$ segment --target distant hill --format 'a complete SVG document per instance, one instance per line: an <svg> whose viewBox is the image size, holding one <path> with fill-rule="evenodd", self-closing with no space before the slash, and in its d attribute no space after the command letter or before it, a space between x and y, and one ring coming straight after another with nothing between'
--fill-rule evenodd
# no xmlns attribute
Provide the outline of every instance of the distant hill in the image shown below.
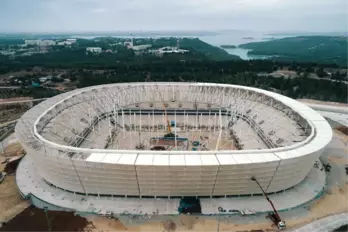
<svg viewBox="0 0 348 232"><path fill-rule="evenodd" d="M223 49L209 44L200 40L201 39L195 38L183 38L180 42L180 48L187 49L191 50L191 49L202 54L203 54L207 57L214 60L239 60L242 59L238 56L230 54L226 51Z"/></svg>
<svg viewBox="0 0 348 232"><path fill-rule="evenodd" d="M313 62L335 64L347 67L347 61L348 38L343 36L299 36L297 37L290 37L281 39L277 39L269 41L248 43L240 45L239 47L253 50L248 52L249 55L261 55L274 56L273 59L286 61Z"/></svg>

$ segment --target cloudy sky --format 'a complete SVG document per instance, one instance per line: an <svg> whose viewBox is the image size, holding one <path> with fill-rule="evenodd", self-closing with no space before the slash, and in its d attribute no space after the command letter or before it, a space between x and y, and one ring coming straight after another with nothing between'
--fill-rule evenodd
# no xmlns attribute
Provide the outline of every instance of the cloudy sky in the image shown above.
<svg viewBox="0 0 348 232"><path fill-rule="evenodd" d="M230 29L259 31L324 32L338 32L347 31L347 0L0 0L0 32L63 32L92 31L173 30L213 30Z"/></svg>

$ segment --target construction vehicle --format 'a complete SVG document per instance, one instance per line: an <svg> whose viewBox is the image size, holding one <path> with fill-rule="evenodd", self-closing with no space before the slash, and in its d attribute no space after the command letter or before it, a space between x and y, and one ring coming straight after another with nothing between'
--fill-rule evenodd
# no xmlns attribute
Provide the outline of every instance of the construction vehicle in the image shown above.
<svg viewBox="0 0 348 232"><path fill-rule="evenodd" d="M330 172L331 168L331 166L328 162L327 164L323 164L324 167L326 172Z"/></svg>
<svg viewBox="0 0 348 232"><path fill-rule="evenodd" d="M267 194L263 189L260 184L254 176L250 178L252 179L251 180L256 182L259 187L261 190L263 194L266 199L270 204L273 210L273 213L269 213L267 217L265 217L271 219L275 226L277 226L278 229L281 230L285 229L286 227L285 221L282 220L275 207L272 202L267 195Z"/></svg>

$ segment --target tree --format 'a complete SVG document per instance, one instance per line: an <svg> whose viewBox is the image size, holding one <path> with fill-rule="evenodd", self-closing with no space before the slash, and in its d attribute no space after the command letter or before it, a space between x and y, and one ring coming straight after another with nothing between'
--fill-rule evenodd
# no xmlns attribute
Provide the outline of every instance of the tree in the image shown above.
<svg viewBox="0 0 348 232"><path fill-rule="evenodd" d="M52 77L51 80L53 82L62 82L65 80L62 78L56 77Z"/></svg>
<svg viewBox="0 0 348 232"><path fill-rule="evenodd" d="M316 75L321 78L325 77L326 75L327 77L327 73L324 71L323 67L319 67L316 72Z"/></svg>

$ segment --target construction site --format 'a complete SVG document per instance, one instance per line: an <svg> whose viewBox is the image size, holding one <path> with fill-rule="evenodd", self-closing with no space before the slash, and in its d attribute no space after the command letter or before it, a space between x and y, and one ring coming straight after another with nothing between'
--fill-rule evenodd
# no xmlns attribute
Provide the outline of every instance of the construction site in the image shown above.
<svg viewBox="0 0 348 232"><path fill-rule="evenodd" d="M236 228L232 231L246 231L263 222L264 214L274 225L270 230L278 229L301 224L292 222L301 218L302 208L311 205L325 194L327 186L326 175L330 168L319 160L332 138L332 129L325 119L308 107L296 101L274 93L247 87L239 86L198 83L137 83L132 86L121 84L90 87L65 93L49 99L33 107L23 115L16 126L16 135L27 154L20 163L16 173L16 182L21 194L38 208L60 211L73 211L87 218L92 224L84 224L88 231L98 230L99 219L92 216L97 214L106 217L116 218L122 223L108 229L131 230L149 231L151 227L144 226L148 222L159 222L155 230L175 231L199 230L202 220L209 224L209 232L216 226L223 231L236 221L241 225L253 221L254 226ZM176 215L187 215L179 220ZM267 230L267 225L258 227ZM301 212L296 216L291 212ZM335 213L344 211L336 209Z"/></svg>

